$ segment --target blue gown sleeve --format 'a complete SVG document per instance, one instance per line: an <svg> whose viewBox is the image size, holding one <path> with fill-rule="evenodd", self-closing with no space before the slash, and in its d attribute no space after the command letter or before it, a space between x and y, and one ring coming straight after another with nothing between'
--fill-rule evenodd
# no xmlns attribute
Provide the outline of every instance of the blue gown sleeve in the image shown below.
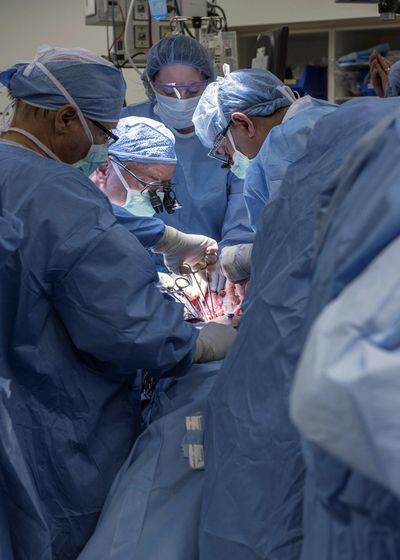
<svg viewBox="0 0 400 560"><path fill-rule="evenodd" d="M163 235L165 230L165 225L163 221L157 218L149 217L135 216L126 209L112 203L112 209L118 223L122 225L137 237L137 238L146 249L149 249L153 247L159 242Z"/></svg>
<svg viewBox="0 0 400 560"><path fill-rule="evenodd" d="M191 363L198 334L195 328L183 320L183 306L161 293L157 287L158 277L154 266L146 250L135 237L122 226L116 223L115 218L100 198L95 205L93 197L82 200L86 193L82 188L75 205L71 190L64 188L57 193L56 204L61 207L71 227L61 235L49 231L47 235L57 235L59 240L54 242L45 277L45 285L51 286L51 300L76 349L82 353L88 364L95 362L94 370L117 376L133 376L136 369L148 369L157 377L168 371L174 375L184 372ZM58 228L62 220L55 220L51 228Z"/></svg>
<svg viewBox="0 0 400 560"><path fill-rule="evenodd" d="M252 243L254 240L254 232L250 225L246 206L244 201L243 190L244 181L234 176L230 171L227 178L228 184L228 202L223 224L222 229L221 241L219 243L219 249L241 243Z"/></svg>

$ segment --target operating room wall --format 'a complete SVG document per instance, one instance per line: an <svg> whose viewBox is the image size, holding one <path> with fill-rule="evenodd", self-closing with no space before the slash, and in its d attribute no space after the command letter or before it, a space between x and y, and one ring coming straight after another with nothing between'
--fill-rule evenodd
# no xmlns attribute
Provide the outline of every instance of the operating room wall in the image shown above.
<svg viewBox="0 0 400 560"><path fill-rule="evenodd" d="M1 13L0 18L0 69L5 68L18 60L31 59L38 45L45 43L58 46L81 46L102 54L106 52L106 32L104 27L84 26L84 0L13 0L9 2L0 0ZM241 0L219 0L220 5L226 10L229 24L233 26L267 23L275 23L337 19L376 16L377 6L335 4L334 0L247 0L246 4ZM128 85L127 102L132 103L146 98L138 76L132 69L124 72ZM6 96L0 95L0 111L6 104Z"/></svg>
<svg viewBox="0 0 400 560"><path fill-rule="evenodd" d="M9 2L0 0L0 69L6 68L18 60L31 60L39 44L46 43L52 46L83 47L94 51L100 54L106 54L106 29L102 26L86 26L84 16L84 0L13 0ZM140 78L134 70L130 69L124 72L128 87L127 94L127 102L131 103L147 99ZM8 104L7 98L4 93L0 95L0 111Z"/></svg>
<svg viewBox="0 0 400 560"><path fill-rule="evenodd" d="M229 24L233 26L258 25L265 23L270 23L268 24L313 21L319 21L339 19L344 19L368 17L376 17L378 12L377 5L349 4L338 4L333 0L221 0L217 2L224 8L227 13Z"/></svg>

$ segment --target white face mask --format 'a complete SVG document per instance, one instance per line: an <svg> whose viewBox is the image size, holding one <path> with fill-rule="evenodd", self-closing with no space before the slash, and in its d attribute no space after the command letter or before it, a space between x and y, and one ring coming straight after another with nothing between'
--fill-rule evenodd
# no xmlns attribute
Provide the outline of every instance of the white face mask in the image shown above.
<svg viewBox="0 0 400 560"><path fill-rule="evenodd" d="M233 161L233 164L230 169L239 179L245 179L246 174L252 160L250 159L240 151L236 149L234 141L230 129L228 129L227 135L231 144L234 149L234 152L232 157Z"/></svg>
<svg viewBox="0 0 400 560"><path fill-rule="evenodd" d="M149 195L147 191L142 193L130 188L126 180L123 176L117 164L111 162L114 170L120 181L127 193L126 202L121 206L134 215L139 216L150 217L154 215L155 211L150 201ZM164 195L164 193L156 193L159 195Z"/></svg>
<svg viewBox="0 0 400 560"><path fill-rule="evenodd" d="M154 111L160 118L163 123L170 128L180 130L193 127L193 123L192 121L193 115L201 96L184 99L179 99L175 97L171 97L165 96L155 91L155 95L157 102L154 107Z"/></svg>

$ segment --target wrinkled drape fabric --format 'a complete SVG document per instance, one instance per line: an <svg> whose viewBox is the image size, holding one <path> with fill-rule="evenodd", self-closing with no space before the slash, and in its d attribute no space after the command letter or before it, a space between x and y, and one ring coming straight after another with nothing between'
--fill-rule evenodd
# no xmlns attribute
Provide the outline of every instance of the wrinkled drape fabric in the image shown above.
<svg viewBox="0 0 400 560"><path fill-rule="evenodd" d="M394 106L386 105L381 100L371 104L365 103L361 110L370 108L367 121L377 126L365 136L350 155L346 164L330 186L331 198L321 213L321 225L316 241L316 266L312 283L310 303L304 334L308 333L313 321L329 302L340 295L343 289L363 272L371 261L390 243L398 237L400 230L398 215L400 204L400 192L398 188L399 160L396 147L399 141L399 121L392 118L399 109L396 102ZM400 512L400 501L397 497L380 485L359 473L310 442L304 442L303 450L307 469L304 516L304 529L305 535L301 560L394 560L400 558L400 533L398 523ZM352 113L345 124L352 131ZM382 276L382 290L386 279ZM387 117L393 122L388 124Z"/></svg>
<svg viewBox="0 0 400 560"><path fill-rule="evenodd" d="M207 364L195 364L185 376L174 381L170 380L161 381L150 410L151 423L137 440L127 460L116 477L108 497L96 530L78 560L124 560L131 558L137 560L196 560L198 556L198 528L204 471L190 468L188 456L188 443L202 444L206 400L220 366L220 361ZM186 431L186 417L201 416L201 430Z"/></svg>
<svg viewBox="0 0 400 560"><path fill-rule="evenodd" d="M291 400L291 415L304 436L359 472L400 496L400 455L399 451L400 429L398 410L398 400L400 389L399 365L400 359L400 275L398 265L400 257L400 238L398 237L372 261L365 271L358 276L322 311L313 325L297 369Z"/></svg>
<svg viewBox="0 0 400 560"><path fill-rule="evenodd" d="M207 464L200 531L200 559L207 560L236 557L245 560L289 560L299 558L302 538L302 500L304 471L298 434L289 418L287 402L295 369L302 347L302 331L307 308L312 270L314 235L321 188L334 175L353 147L356 140L372 126L365 116L367 110L373 123L397 106L395 102L369 102L357 106L351 103L320 119L310 137L311 146L304 157L288 169L279 196L265 207L257 232L252 257L252 277L244 305L245 309L235 346L228 353L209 399L206 435ZM328 541L321 541L320 545L323 549Z"/></svg>

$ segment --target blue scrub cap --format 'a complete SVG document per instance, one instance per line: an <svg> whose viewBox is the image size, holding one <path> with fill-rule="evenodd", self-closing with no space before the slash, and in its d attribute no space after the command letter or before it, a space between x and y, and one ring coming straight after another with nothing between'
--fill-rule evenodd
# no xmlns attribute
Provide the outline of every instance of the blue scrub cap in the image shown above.
<svg viewBox="0 0 400 560"><path fill-rule="evenodd" d="M149 85L149 80L153 80L156 74L164 67L178 64L182 64L191 66L203 74L208 79L214 80L216 75L215 67L207 50L196 40L186 35L179 34L166 37L162 39L151 48L148 53L146 70L143 72L142 77L148 96L153 102L154 94Z"/></svg>
<svg viewBox="0 0 400 560"><path fill-rule="evenodd" d="M106 122L111 122L119 119L125 95L126 85L121 72L113 65L98 55L87 50L79 48L52 48L46 45L38 48L34 61L19 63L0 73L0 83L7 87L14 98L19 99L31 105L52 110L56 110L69 102L63 94L43 71L38 64L43 65L61 84L73 99L85 117Z"/></svg>
<svg viewBox="0 0 400 560"><path fill-rule="evenodd" d="M395 97L400 95L400 61L398 61L392 65L388 77L388 82L385 93L385 97Z"/></svg>
<svg viewBox="0 0 400 560"><path fill-rule="evenodd" d="M288 106L296 100L292 91L286 86L273 74L267 70L257 69L245 69L232 72L224 77L220 77L214 82L208 85L201 98L196 108L193 119L197 136L205 146L211 148L217 135L225 129L231 118L232 113L237 111L244 112L250 116L270 116L280 108Z"/></svg>
<svg viewBox="0 0 400 560"><path fill-rule="evenodd" d="M174 146L176 141L174 135L164 124L148 118L131 116L120 120L115 133L120 139L109 147L109 155L124 161L131 161L147 163L175 164L177 160Z"/></svg>

